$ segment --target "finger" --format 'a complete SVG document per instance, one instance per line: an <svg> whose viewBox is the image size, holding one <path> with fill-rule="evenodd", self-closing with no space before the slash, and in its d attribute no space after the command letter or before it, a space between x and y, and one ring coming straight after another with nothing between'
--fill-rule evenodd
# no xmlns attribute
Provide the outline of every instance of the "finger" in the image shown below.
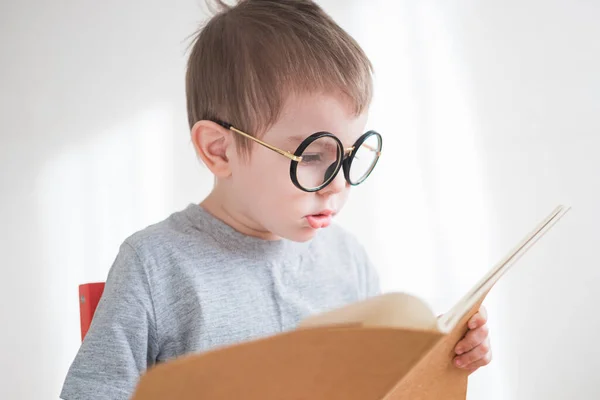
<svg viewBox="0 0 600 400"><path fill-rule="evenodd" d="M454 361L455 365L461 368L468 368L476 363L481 361L487 364L491 359L491 351L488 339L478 346L468 352L456 357Z"/></svg>
<svg viewBox="0 0 600 400"><path fill-rule="evenodd" d="M483 317L486 321L487 322L488 317L488 313L486 307L483 305L481 305L479 311L480 315L481 313Z"/></svg>
<svg viewBox="0 0 600 400"><path fill-rule="evenodd" d="M469 320L468 325L469 329L475 329L479 327L484 325L487 321L487 311L485 307L481 306L478 312Z"/></svg>
<svg viewBox="0 0 600 400"><path fill-rule="evenodd" d="M474 372L478 369L487 365L492 361L492 352L490 351L483 357L479 360L472 363L462 368L466 370L467 370L470 374Z"/></svg>
<svg viewBox="0 0 600 400"><path fill-rule="evenodd" d="M480 345L487 339L489 334L489 330L487 324L473 330L468 331L464 338L458 342L455 347L455 351L458 355L469 352L475 348Z"/></svg>

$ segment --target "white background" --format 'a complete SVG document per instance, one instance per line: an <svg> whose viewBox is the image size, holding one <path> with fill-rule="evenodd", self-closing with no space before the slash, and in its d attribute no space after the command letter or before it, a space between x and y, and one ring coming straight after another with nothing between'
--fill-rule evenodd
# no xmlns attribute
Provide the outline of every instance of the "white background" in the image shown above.
<svg viewBox="0 0 600 400"><path fill-rule="evenodd" d="M440 314L559 203L571 205L572 211L494 288L487 301L494 352L494 362L471 377L469 399L600 399L600 346L598 342L600 211L600 76L600 3L594 0L450 1L326 1L321 3L364 47L376 68L376 97L368 126L384 134L384 155L373 177L355 192L339 220L362 239L379 269L385 290L401 290L420 295ZM204 18L201 1L3 1L0 5L0 250L2 274L0 278L0 399L55 399L80 342L77 285L83 282L103 280L124 237L207 195L213 181L195 159L187 130L183 81L187 38Z"/></svg>

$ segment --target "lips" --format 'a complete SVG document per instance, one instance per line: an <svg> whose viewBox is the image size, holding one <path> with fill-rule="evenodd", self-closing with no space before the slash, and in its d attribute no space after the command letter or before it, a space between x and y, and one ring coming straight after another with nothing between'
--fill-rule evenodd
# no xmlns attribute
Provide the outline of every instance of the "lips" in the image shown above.
<svg viewBox="0 0 600 400"><path fill-rule="evenodd" d="M333 211L325 210L319 213L306 216L307 221L311 228L316 229L324 228L330 225L333 217Z"/></svg>

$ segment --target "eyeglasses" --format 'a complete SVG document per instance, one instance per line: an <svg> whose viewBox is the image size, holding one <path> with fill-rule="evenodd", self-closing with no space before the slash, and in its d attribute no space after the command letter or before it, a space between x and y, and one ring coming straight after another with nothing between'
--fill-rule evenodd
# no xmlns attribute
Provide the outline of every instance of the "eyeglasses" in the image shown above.
<svg viewBox="0 0 600 400"><path fill-rule="evenodd" d="M346 181L353 186L359 185L370 175L376 165L381 154L382 144L382 136L377 132L372 130L365 133L358 139L352 147L344 148L340 140L334 135L328 132L317 132L303 140L294 153L275 147L236 128L229 123L218 120L212 120L220 125L253 141L291 160L290 171L291 180L297 188L306 192L315 192L323 189L333 181L342 168Z"/></svg>

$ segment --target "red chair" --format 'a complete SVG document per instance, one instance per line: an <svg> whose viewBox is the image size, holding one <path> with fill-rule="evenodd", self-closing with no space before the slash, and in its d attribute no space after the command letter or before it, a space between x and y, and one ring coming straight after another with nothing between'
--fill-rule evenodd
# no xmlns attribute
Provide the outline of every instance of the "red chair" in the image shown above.
<svg viewBox="0 0 600 400"><path fill-rule="evenodd" d="M80 322L81 328L81 339L83 341L89 329L97 306L101 298L105 286L105 282L98 282L94 283L88 283L79 285Z"/></svg>

